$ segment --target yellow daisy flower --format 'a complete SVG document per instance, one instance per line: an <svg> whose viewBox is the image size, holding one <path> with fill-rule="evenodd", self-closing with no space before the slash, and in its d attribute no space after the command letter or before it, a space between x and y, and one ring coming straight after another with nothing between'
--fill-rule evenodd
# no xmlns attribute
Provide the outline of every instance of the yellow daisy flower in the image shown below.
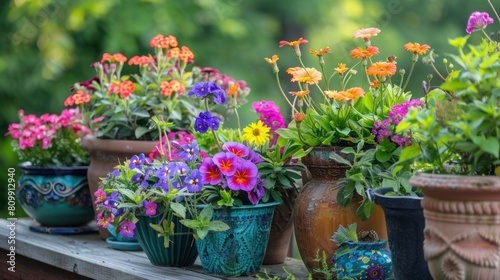
<svg viewBox="0 0 500 280"><path fill-rule="evenodd" d="M260 146L264 144L268 139L269 141L269 133L270 129L268 126L264 125L262 121L260 120L256 123L252 123L243 129L243 137L242 135L243 140L247 140L249 144L254 143L256 144L254 145Z"/></svg>

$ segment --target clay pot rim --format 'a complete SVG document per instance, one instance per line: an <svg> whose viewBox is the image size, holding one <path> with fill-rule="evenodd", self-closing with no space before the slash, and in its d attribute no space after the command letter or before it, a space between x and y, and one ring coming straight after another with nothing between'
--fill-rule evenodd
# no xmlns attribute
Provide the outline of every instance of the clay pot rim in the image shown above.
<svg viewBox="0 0 500 280"><path fill-rule="evenodd" d="M159 142L154 140L138 140L116 139L103 139L97 138L93 136L88 136L83 139L82 144L84 148L91 153L95 150L95 147L99 147L100 151L111 153L122 153L124 149L124 145L126 150L146 150L148 149L153 150ZM132 146L136 146L138 148L133 148Z"/></svg>
<svg viewBox="0 0 500 280"><path fill-rule="evenodd" d="M497 192L500 187L500 176L488 176L466 175L444 174L438 174L421 172L417 172L410 180L410 185L420 188L426 189L430 188L439 189L450 189L457 190L455 189L468 190L479 189L483 191L493 190Z"/></svg>

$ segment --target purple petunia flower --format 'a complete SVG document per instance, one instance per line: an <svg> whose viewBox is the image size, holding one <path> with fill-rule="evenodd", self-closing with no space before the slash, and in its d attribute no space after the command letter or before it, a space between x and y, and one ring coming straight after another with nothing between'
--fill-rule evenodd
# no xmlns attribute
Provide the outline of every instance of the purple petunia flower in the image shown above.
<svg viewBox="0 0 500 280"><path fill-rule="evenodd" d="M203 161L201 165L199 170L202 176L202 183L205 184L215 185L218 184L222 181L223 177L218 166L213 162L212 158L206 157Z"/></svg>
<svg viewBox="0 0 500 280"><path fill-rule="evenodd" d="M241 143L235 142L227 142L223 144L223 149L225 149L227 151L232 153L241 158L243 158L249 155L249 153L250 149L248 147Z"/></svg>
<svg viewBox="0 0 500 280"><path fill-rule="evenodd" d="M237 162L236 171L231 175L227 177L227 181L228 187L232 190L238 190L251 191L255 186L257 182L258 174L258 170L257 166L253 163L247 160Z"/></svg>
<svg viewBox="0 0 500 280"><path fill-rule="evenodd" d="M238 159L237 155L231 152L220 152L216 154L215 154L213 158L212 159L215 164L219 169L220 172L224 175L229 176L233 175L236 171Z"/></svg>
<svg viewBox="0 0 500 280"><path fill-rule="evenodd" d="M470 15L466 29L466 32L470 34L476 31L483 29L494 21L489 15L487 12L476 12L478 11L474 12Z"/></svg>
<svg viewBox="0 0 500 280"><path fill-rule="evenodd" d="M265 193L265 187L264 189L265 180L258 178L257 181L257 183L254 189L248 192L248 197L251 203L255 205L256 204L259 202L262 197L264 197Z"/></svg>

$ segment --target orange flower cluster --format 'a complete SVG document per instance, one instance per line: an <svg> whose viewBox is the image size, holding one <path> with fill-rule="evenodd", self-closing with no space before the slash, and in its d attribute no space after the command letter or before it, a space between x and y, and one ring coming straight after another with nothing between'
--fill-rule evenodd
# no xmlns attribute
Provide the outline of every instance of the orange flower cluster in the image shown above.
<svg viewBox="0 0 500 280"><path fill-rule="evenodd" d="M286 73L290 74L292 76L291 81L294 82L298 82L311 84L315 84L319 82L322 78L322 74L314 68L293 67L286 69Z"/></svg>
<svg viewBox="0 0 500 280"><path fill-rule="evenodd" d="M161 48L167 49L168 48L174 48L178 46L178 43L177 38L171 35L165 36L158 34L158 35L151 39L150 42L150 46L154 48L158 47Z"/></svg>
<svg viewBox="0 0 500 280"><path fill-rule="evenodd" d="M64 106L70 106L82 104L89 102L91 98L90 95L80 90L79 90L74 94L69 96L64 102Z"/></svg>
<svg viewBox="0 0 500 280"><path fill-rule="evenodd" d="M176 47L168 50L167 55L170 58L178 58L183 61L188 62L193 60L194 59L194 55L190 49L186 46L182 46L181 48Z"/></svg>
<svg viewBox="0 0 500 280"><path fill-rule="evenodd" d="M376 76L380 78L383 77L393 76L396 72L397 68L394 62L375 62L367 68L367 74L370 76Z"/></svg>
<svg viewBox="0 0 500 280"><path fill-rule="evenodd" d="M366 93L365 92L362 88L358 87L354 87L344 91L325 91L325 94L330 98L336 99L336 100L344 102L346 101L353 100L362 96Z"/></svg>
<svg viewBox="0 0 500 280"><path fill-rule="evenodd" d="M163 95L166 97L170 97L174 92L177 93L181 94L186 92L186 90L185 85L181 82L177 80L172 80L170 81L162 81L160 85L161 93Z"/></svg>
<svg viewBox="0 0 500 280"><path fill-rule="evenodd" d="M351 50L350 55L352 58L359 59L357 58L362 59L371 57L374 55L379 53L379 49L377 47L369 46L364 50L360 47L354 48L356 49Z"/></svg>
<svg viewBox="0 0 500 280"><path fill-rule="evenodd" d="M116 53L112 55L108 53L104 53L102 56L101 61L101 63L108 62L112 63L115 62L119 63L123 63L127 61L127 57L120 53Z"/></svg>
<svg viewBox="0 0 500 280"><path fill-rule="evenodd" d="M115 83L111 84L109 88L108 94L113 93L118 94L123 98L129 98L130 94L134 92L135 90L135 86L133 82L128 80L123 82Z"/></svg>
<svg viewBox="0 0 500 280"><path fill-rule="evenodd" d="M406 44L405 43L404 47L406 50L412 52L416 54L421 55L425 54L431 48L427 44L421 45L418 43L412 43L410 42Z"/></svg>
<svg viewBox="0 0 500 280"><path fill-rule="evenodd" d="M128 63L130 65L136 65L145 66L149 65L150 62L154 61L154 58L150 55L148 56L135 56L130 59Z"/></svg>

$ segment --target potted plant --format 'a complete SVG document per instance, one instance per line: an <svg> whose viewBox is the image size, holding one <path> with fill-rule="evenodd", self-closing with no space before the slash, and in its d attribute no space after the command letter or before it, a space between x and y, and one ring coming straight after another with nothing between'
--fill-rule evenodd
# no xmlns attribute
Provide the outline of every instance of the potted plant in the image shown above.
<svg viewBox="0 0 500 280"><path fill-rule="evenodd" d="M317 250L327 251L328 259L332 257L335 248L325 242L339 225L356 222L362 230L375 229L383 238L387 237L382 210L367 199L364 188L358 184L344 186L332 189L351 167L332 159L339 155L345 157L350 162L354 159L341 151L345 148L353 149L359 145L366 149L375 143L375 136L372 132L375 122L385 119L391 107L410 99L410 93L405 91L418 55L427 52L429 46L416 43L408 43L404 47L413 54L411 72L407 77L404 70L397 70L396 58L392 56L381 61L373 61L380 49L372 45L371 39L379 34L380 30L376 28L366 28L353 33L353 37L362 39L365 45L353 49L350 54L354 61L353 67L347 67L345 63L338 63L332 75L325 74L325 59L330 50L329 46L319 50L310 50L310 53L318 57L320 70L306 66L303 62L300 47L309 42L301 38L293 42L281 41L279 47L290 46L294 51L300 66L288 68L286 72L297 85L290 93L292 100L290 101L281 86L280 81L277 54L265 60L272 65L280 91L291 107L293 119L286 128L277 130L280 136L302 146L307 154L302 160L311 175L311 179L299 194L296 205L295 233L301 257L311 272L317 266L314 261ZM399 74L401 77L399 84L392 83L392 77ZM311 96L315 90L319 94L319 98Z"/></svg>
<svg viewBox="0 0 500 280"><path fill-rule="evenodd" d="M386 247L387 241L379 239L378 234L374 231L358 231L356 222L345 227L340 225L330 240L339 245L332 258L332 262L333 266L332 271L337 279L385 279L392 277L392 268L391 253Z"/></svg>
<svg viewBox="0 0 500 280"><path fill-rule="evenodd" d="M114 171L104 177L95 194L96 200L98 225L106 229L112 224L116 233L126 238L136 238L152 264L156 265L179 266L188 266L193 264L198 255L194 242L194 232L183 225L183 219L191 217L191 213L196 212L195 206L202 196L201 174L199 168L201 157L197 143L190 134L180 133L177 137L164 137L165 141L148 156L142 154L136 155L117 166ZM156 126L159 131L165 131L171 124L153 117ZM224 230L228 227L215 221L205 224L212 230Z"/></svg>
<svg viewBox="0 0 500 280"><path fill-rule="evenodd" d="M236 113L238 105L234 96L229 95L226 101L226 92L211 82L200 82L195 85L189 94L201 99L206 105L206 111L201 113L194 122L195 138L203 142L207 155L199 168L204 186L202 198L199 205L199 212L194 214L192 219L185 217L182 223L195 231L196 243L204 271L213 274L231 276L252 275L258 272L263 262L271 227L275 206L283 201L285 186L295 187L295 181L300 178L301 165L293 160L292 156L299 153L300 147L289 142L278 139L270 139L269 133L271 129L260 120L242 129L230 129L222 128L219 118L210 111L208 106L210 102L221 104L227 103ZM224 222L230 228L226 231L212 232L206 223L211 220Z"/></svg>
<svg viewBox="0 0 500 280"><path fill-rule="evenodd" d="M484 32L484 28L493 21L486 12L474 12L469 19L466 32L482 31L487 37L477 44L468 44L469 36L448 40L458 50L458 54L451 56L460 69L447 67L452 70L439 88L428 92L425 97L425 108L421 110L411 110L403 121L399 124L398 129L411 129L415 141L414 146L406 147L401 156L402 165L413 162L416 168L421 171L411 178L410 183L414 186L422 189L424 196L422 203L425 218L424 251L433 279L453 278L462 279L474 278L495 279L500 273L500 263L497 257L499 221L500 214L496 211L500 189L500 132L500 106L499 51L498 42L494 41Z"/></svg>
<svg viewBox="0 0 500 280"><path fill-rule="evenodd" d="M181 46L173 35L164 36L160 34L150 40L149 44L153 50L153 54L135 55L129 59L121 53L110 54L105 52L100 61L93 63L92 67L96 70L96 76L84 82L74 84L71 95L64 102L64 106L78 106L84 117L85 122L94 133L94 137L84 139L84 147L91 153L91 162L88 173L92 194L96 190L101 178L111 171L116 164L141 153L147 154L154 149L159 138L159 132L150 125L151 116L158 116L173 124L170 131L188 131L192 121L198 114L202 105L194 99L187 97L185 93L190 90L194 81L210 79L238 92L243 99L249 90L243 82L238 82L230 77L220 74L214 69L191 67L194 62L194 53L186 46ZM106 230L99 229L102 237L109 237Z"/></svg>
<svg viewBox="0 0 500 280"><path fill-rule="evenodd" d="M13 148L22 162L19 166L23 173L19 180L19 187L17 191L17 196L24 211L41 225L32 225L31 230L46 231L46 227L67 227L63 233L74 233L82 230L74 227L83 227L94 218L86 175L89 156L82 146L82 139L91 132L80 121L80 113L76 109L62 110L61 115L53 114L44 114L38 117L33 114L25 115L23 110L19 110L20 123L10 124L6 135L12 137Z"/></svg>

